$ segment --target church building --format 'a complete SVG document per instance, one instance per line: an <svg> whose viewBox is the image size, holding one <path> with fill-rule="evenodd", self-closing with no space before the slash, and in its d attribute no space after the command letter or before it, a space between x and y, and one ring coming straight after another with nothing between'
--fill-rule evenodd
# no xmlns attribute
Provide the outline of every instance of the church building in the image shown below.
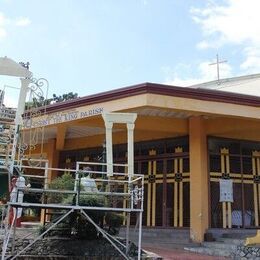
<svg viewBox="0 0 260 260"><path fill-rule="evenodd" d="M167 85L150 83L144 83L136 85L96 94L50 105L40 114L29 120L25 121L26 132L44 129L44 150L35 149L31 156L36 158L42 156L49 160L49 167L73 169L77 161L100 161L104 152L105 127L102 118L102 112L120 112L137 113L134 132L134 171L139 174L143 174L145 178L143 226L148 228L189 229L192 241L200 242L204 240L204 235L208 228L220 228L224 229L239 228L259 228L260 216L260 97L239 94L207 89L175 87ZM114 163L125 163L127 158L127 138L124 125L116 124L113 129L114 157ZM49 171L49 181L59 174L54 171ZM135 224L134 216L130 223Z"/></svg>

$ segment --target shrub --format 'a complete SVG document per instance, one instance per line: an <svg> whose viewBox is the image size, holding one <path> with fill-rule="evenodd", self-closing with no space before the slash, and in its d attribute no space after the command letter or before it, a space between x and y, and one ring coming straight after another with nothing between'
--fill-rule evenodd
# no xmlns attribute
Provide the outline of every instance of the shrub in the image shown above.
<svg viewBox="0 0 260 260"><path fill-rule="evenodd" d="M76 237L80 238L81 239L96 239L98 235L98 233L95 227L89 222L87 220L85 216L83 216L77 212L75 212L69 216L69 220L72 231ZM79 199L79 205L84 206L99 207L103 207L104 205L104 196L100 195L81 195ZM105 213L104 211L96 210L84 210L87 215L97 224L102 226Z"/></svg>
<svg viewBox="0 0 260 260"><path fill-rule="evenodd" d="M49 187L50 189L59 190L73 190L74 188L74 183L75 181L71 174L67 173L66 173L62 175L62 176L55 179L50 183ZM62 203L64 199L65 200L71 197L72 199L73 195L69 194L53 193L49 193L48 196L48 202L51 203Z"/></svg>
<svg viewBox="0 0 260 260"><path fill-rule="evenodd" d="M99 235L95 227L91 223L87 221L86 217L81 215L79 212L75 211L72 213L58 225L56 229L52 231L49 235L74 236L80 239L96 239ZM87 215L99 226L103 227L104 217L108 227L108 231L112 236L118 233L124 219L123 215L117 213L107 212L99 210L94 210L84 210ZM88 195L84 194L80 194L79 199L79 206L104 207L106 204L106 200L105 196L97 194L92 194ZM50 189L59 190L74 190L74 183L75 181L71 174L66 173L60 177L56 178L49 186ZM48 193L48 203L60 203L70 205L75 205L76 199L76 195L70 194L52 193ZM61 211L55 213L54 209L53 211L52 220L59 218ZM46 229L42 228L41 230L42 232ZM83 186L79 189L83 190ZM62 211L65 214L66 211Z"/></svg>
<svg viewBox="0 0 260 260"><path fill-rule="evenodd" d="M120 228L123 223L124 219L124 216L121 214L113 212L107 212L105 216L105 220L107 225L108 225L108 231L111 235L115 235L119 233Z"/></svg>

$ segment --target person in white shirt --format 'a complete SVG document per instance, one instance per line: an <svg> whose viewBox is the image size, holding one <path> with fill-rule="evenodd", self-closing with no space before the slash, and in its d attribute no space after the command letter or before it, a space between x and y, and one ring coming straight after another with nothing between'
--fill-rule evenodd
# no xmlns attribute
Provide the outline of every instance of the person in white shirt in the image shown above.
<svg viewBox="0 0 260 260"><path fill-rule="evenodd" d="M21 203L23 202L24 192L23 190L18 190L21 188L30 187L30 183L26 186L25 182L25 178L15 169L14 170L13 176L11 181L11 185L10 202L17 203ZM17 208L11 207L10 217L9 220L9 224L11 224L16 213L16 227L20 227L21 225L22 208Z"/></svg>

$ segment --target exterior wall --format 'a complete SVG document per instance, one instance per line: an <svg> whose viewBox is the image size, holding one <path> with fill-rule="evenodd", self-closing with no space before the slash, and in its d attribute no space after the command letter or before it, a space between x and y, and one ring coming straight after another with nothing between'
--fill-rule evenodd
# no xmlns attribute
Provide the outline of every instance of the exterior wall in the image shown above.
<svg viewBox="0 0 260 260"><path fill-rule="evenodd" d="M260 141L260 124L259 120L252 120L237 118L219 117L215 117L217 118L211 118L207 120L206 121L206 125L205 125L208 137L209 136L216 136L226 138L240 139L243 140Z"/></svg>

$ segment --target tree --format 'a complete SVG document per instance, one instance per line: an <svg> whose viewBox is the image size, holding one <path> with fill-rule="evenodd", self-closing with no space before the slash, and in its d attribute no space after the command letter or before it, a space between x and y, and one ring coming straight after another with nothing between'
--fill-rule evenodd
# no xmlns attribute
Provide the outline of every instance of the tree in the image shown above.
<svg viewBox="0 0 260 260"><path fill-rule="evenodd" d="M55 94L53 94L53 102L54 100L57 104L57 102L61 102L74 99L78 98L78 94L77 93L69 92L69 93L58 96Z"/></svg>
<svg viewBox="0 0 260 260"><path fill-rule="evenodd" d="M42 96L36 97L33 98L33 100L25 103L25 110L28 110L32 108L38 108L40 107L49 105L53 103L57 103L61 102L78 98L78 94L77 93L69 92L69 93L58 96L55 94L53 94L53 98L46 99Z"/></svg>
<svg viewBox="0 0 260 260"><path fill-rule="evenodd" d="M35 97L34 96L33 100L25 103L25 110L32 109L32 108L36 108L44 106L51 104L51 103L53 99L46 99L42 96L41 96L37 98Z"/></svg>

